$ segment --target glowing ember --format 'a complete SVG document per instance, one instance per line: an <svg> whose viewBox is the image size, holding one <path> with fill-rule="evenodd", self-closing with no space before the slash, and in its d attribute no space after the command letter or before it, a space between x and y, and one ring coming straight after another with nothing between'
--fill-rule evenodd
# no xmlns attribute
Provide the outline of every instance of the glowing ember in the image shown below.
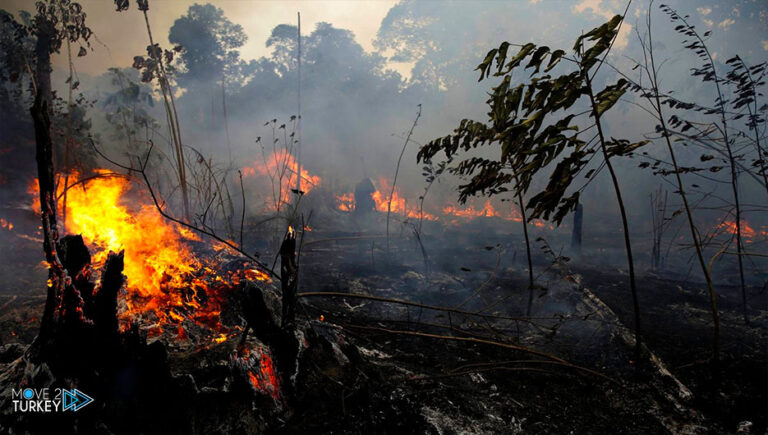
<svg viewBox="0 0 768 435"><path fill-rule="evenodd" d="M14 226L11 222L7 221L4 219L0 218L0 228L6 229L9 230L13 230Z"/></svg>
<svg viewBox="0 0 768 435"><path fill-rule="evenodd" d="M255 390L268 394L275 400L280 399L278 378L273 361L269 353L265 350L253 350L244 358L252 367L248 372L249 381Z"/></svg>
<svg viewBox="0 0 768 435"><path fill-rule="evenodd" d="M734 234L734 235L738 233L738 229L735 221L724 221L719 224L716 228L724 231L730 234ZM755 236L755 231L746 221L742 220L741 223L741 236L747 238L751 238Z"/></svg>
<svg viewBox="0 0 768 435"><path fill-rule="evenodd" d="M746 221L741 219L741 236L745 243L752 243L757 236L764 238L768 237L768 228L764 225L760 230L756 230ZM738 229L735 220L727 220L720 223L715 227L715 231L720 232L724 232L730 235L735 235L738 233Z"/></svg>

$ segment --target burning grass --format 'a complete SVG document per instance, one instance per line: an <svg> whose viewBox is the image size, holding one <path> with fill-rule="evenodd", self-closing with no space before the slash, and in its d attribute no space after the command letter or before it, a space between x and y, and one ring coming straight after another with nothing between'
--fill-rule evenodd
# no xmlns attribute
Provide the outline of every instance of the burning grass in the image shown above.
<svg viewBox="0 0 768 435"><path fill-rule="evenodd" d="M190 321L212 330L216 341L230 332L219 320L224 300L242 280L269 281L268 275L259 269L244 267L233 270L223 270L219 261L198 255L192 248L192 243L201 241L198 235L178 224L166 220L150 202L141 199L141 195L132 191L131 180L105 170L98 170L96 176L69 189L67 193L66 229L69 233L80 234L92 251L92 266L100 269L110 252L125 251L126 298L124 308L120 314L123 329L133 321L141 320L151 336L161 335L165 330L174 331L178 339L186 339L185 322ZM229 249L223 244L214 241L214 250L219 251Z"/></svg>

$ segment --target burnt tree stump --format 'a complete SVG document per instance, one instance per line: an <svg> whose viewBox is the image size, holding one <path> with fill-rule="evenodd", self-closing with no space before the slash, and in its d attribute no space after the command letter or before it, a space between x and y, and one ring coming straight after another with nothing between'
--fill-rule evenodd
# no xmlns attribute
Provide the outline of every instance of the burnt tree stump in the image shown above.
<svg viewBox="0 0 768 435"><path fill-rule="evenodd" d="M281 269L282 310L282 315L281 328L286 332L292 332L295 328L295 318L296 298L298 279L298 268L296 260L296 233L290 228L280 247Z"/></svg>
<svg viewBox="0 0 768 435"><path fill-rule="evenodd" d="M572 234L571 247L574 253L579 254L581 253L582 243L583 214L583 207L581 203L578 203L574 212L573 227Z"/></svg>

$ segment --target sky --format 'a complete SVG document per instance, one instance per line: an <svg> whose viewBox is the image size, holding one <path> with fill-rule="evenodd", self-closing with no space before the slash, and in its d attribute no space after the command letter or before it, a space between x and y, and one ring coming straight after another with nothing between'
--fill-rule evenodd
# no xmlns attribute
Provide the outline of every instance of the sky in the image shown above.
<svg viewBox="0 0 768 435"><path fill-rule="evenodd" d="M296 24L298 11L302 14L302 33L309 34L318 22L328 22L339 28L351 30L355 35L357 42L368 52L374 51L373 42L382 21L398 0L150 0L149 20L156 41L169 48L168 31L176 19L183 15L192 4L209 2L222 9L226 17L243 27L248 40L240 50L242 59L255 59L270 54L265 42L275 26L282 23ZM103 73L111 66L130 66L135 55L143 55L148 44L143 17L132 0L130 10L117 13L112 0L79 0L88 15L87 21L95 35L89 55L76 60L77 72L95 76ZM760 23L768 22L768 8L758 0L723 1L692 0L682 3L693 14L699 25L724 32L736 27L745 9L758 14ZM512 12L518 6L527 6L559 13L569 11L571 19L586 22L593 18L608 19L624 10L626 2L622 0L490 0L488 4L508 3ZM0 8L13 12L23 9L30 10L34 7L34 0L0 0ZM764 25L757 33L751 33L755 46L746 48L768 52L768 33ZM616 42L616 49L624 48L633 34L633 24L631 18L624 25ZM412 64L390 62L388 66L408 78ZM647 2L635 0L630 8L637 19L647 6ZM54 64L61 68L66 66L66 52L54 57ZM434 7L444 7L439 0L418 0L422 2L434 3ZM474 1L480 6L484 2Z"/></svg>
<svg viewBox="0 0 768 435"><path fill-rule="evenodd" d="M318 22L331 22L335 27L351 30L356 36L357 42L367 51L373 51L372 42L383 18L396 1L390 0L357 1L353 0L288 0L284 1L252 0L233 0L217 1L195 0L150 0L149 21L153 31L153 36L162 46L169 47L168 32L176 19L185 14L190 6L196 3L204 4L210 2L223 10L226 17L235 23L241 25L249 39L240 50L242 59L251 60L270 54L265 42L275 26L282 23L296 24L297 12L302 13L302 33L310 33ZM92 42L93 51L86 56L77 60L76 68L81 73L96 75L104 73L107 68L115 65L130 66L135 55L145 55L148 42L143 15L139 12L133 0L129 10L118 13L112 0L79 0L87 14L87 22L96 37ZM33 0L0 0L0 7L14 13L22 9L31 10L34 4ZM66 64L66 54L55 56L54 63L60 67Z"/></svg>

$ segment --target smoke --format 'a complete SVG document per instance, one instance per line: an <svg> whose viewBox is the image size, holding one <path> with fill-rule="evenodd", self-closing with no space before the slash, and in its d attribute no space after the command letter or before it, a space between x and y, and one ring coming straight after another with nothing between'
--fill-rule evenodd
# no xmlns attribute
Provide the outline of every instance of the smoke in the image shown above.
<svg viewBox="0 0 768 435"><path fill-rule="evenodd" d="M419 145L450 133L462 119L487 120L486 98L491 82L478 83L475 68L489 50L505 40L518 44L529 42L569 51L576 37L624 10L624 2L604 0L569 8L558 2L430 2L402 1L392 7L380 24L373 52L364 50L354 33L325 22L302 30L301 127L301 160L308 172L321 178L323 185L340 193L350 192L363 177L391 179L407 133L421 103L422 115L405 152L397 183L403 195L416 201L426 187L421 167L415 163ZM183 80L174 83L184 144L195 148L223 168L231 168L231 191L239 192L235 171L262 162L262 146L271 147L272 127L264 124L274 119L291 133L291 118L298 110L298 74L296 60L296 26L288 23L264 23L273 27L269 39L257 42L270 50L267 56L239 61L238 73L222 83L215 75L195 80L190 69L174 61ZM150 86L141 83L135 71L124 69L125 82L116 81L114 71L94 77L79 73L80 89L95 104L88 112L93 132L111 155L128 162L127 154L141 151L127 149L125 133L115 115L130 108L130 123L144 125L135 129L142 139L151 139L161 151L169 141L163 105L155 91L154 98L120 103L114 97L136 82L139 94L153 95ZM684 1L670 2L670 6L689 14L701 31L715 26L708 42L719 66L725 71L724 61L737 53L752 65L766 60L766 52L753 35L766 33L763 7L751 2L735 2L739 14L734 25L718 28L715 24L731 17L735 12L718 7L703 16ZM690 69L699 63L673 29L674 25L654 6L653 36L658 59L663 61L662 84L679 98L714 105L714 87L690 77ZM649 195L661 185L671 193L676 189L666 180L638 167L641 158L623 158L616 161L633 226L647 238L650 230ZM638 97L630 94L606 116L607 136L637 141L654 132L656 121L636 105ZM644 35L646 2L634 2L627 13L626 27L608 60L612 66L640 78L631 61L643 57L634 31ZM606 228L593 228L586 231L615 232L619 227L612 186L603 172L584 191L585 216L604 217ZM722 215L728 193L726 170L707 178L685 177L701 193L698 198L719 208L711 214ZM439 210L456 199L455 186L462 181L446 173L431 190L424 207ZM741 175L744 203L763 204L765 192L748 175ZM697 165L703 150L678 143L678 156L683 166ZM615 82L620 76L606 65L594 81L598 89ZM666 152L658 140L645 149L651 157L666 159ZM53 77L62 96L65 89L66 72L57 69ZM764 213L755 212L748 217L757 228L764 224ZM406 78L392 66L406 64L414 66ZM247 195L258 196L265 185L248 185ZM151 134L143 122L151 117L157 121ZM705 114L687 113L691 119L706 120ZM547 177L535 181L534 190L543 186ZM169 29L154 28L155 33L165 34Z"/></svg>

